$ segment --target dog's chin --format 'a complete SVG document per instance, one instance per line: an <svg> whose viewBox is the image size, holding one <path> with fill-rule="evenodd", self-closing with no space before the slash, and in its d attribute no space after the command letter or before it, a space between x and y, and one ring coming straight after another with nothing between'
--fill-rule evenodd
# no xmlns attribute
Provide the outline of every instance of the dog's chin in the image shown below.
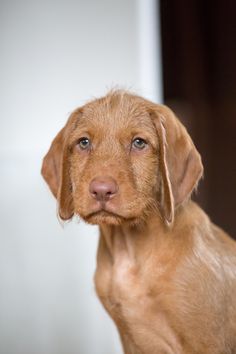
<svg viewBox="0 0 236 354"><path fill-rule="evenodd" d="M95 212L85 216L81 215L85 222L95 225L111 225L118 226L124 224L128 225L126 224L134 225L138 223L140 223L139 222L137 217L126 217L116 214L115 213L103 210L99 211Z"/></svg>

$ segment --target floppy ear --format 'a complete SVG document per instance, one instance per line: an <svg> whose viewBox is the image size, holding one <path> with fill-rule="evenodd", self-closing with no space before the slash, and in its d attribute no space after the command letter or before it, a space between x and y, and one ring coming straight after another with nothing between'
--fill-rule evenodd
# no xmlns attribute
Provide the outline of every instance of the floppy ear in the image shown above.
<svg viewBox="0 0 236 354"><path fill-rule="evenodd" d="M53 141L49 150L45 157L44 156L41 172L45 180L49 186L51 191L57 200L58 202L58 210L60 218L64 220L68 220L73 216L74 212L73 200L72 191L72 186L70 177L69 154L67 143L68 137L72 130L75 124L74 123L78 118L78 111L75 111L70 117L66 125L57 135Z"/></svg>
<svg viewBox="0 0 236 354"><path fill-rule="evenodd" d="M186 200L189 198L192 192L197 185L199 180L203 173L203 168L200 155L196 149L191 139L184 126L180 122L174 114L168 107L160 105L155 105L152 110L151 115L155 124L160 144L160 164L162 185L161 202L161 207L163 216L169 225L174 221L174 210Z"/></svg>

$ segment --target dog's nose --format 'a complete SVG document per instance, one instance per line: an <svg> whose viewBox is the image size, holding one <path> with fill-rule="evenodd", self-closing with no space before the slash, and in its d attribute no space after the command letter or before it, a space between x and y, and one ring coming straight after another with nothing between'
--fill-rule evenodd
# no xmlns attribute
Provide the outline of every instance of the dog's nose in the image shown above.
<svg viewBox="0 0 236 354"><path fill-rule="evenodd" d="M116 182L113 178L109 177L97 177L91 181L89 188L89 191L93 198L97 199L96 200L105 202L109 200L117 194L118 190L118 186Z"/></svg>

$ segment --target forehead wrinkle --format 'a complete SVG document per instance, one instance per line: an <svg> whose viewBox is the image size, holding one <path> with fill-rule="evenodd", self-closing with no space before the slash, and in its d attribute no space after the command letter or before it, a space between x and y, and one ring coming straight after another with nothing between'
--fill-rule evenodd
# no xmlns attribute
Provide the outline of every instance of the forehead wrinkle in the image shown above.
<svg viewBox="0 0 236 354"><path fill-rule="evenodd" d="M102 98L90 102L83 107L83 113L78 124L81 129L90 130L96 135L109 132L111 134L122 134L122 130L128 132L137 130L138 132L142 132L152 135L157 135L150 117L147 111L146 105L142 104L139 99L122 91L115 91Z"/></svg>
<svg viewBox="0 0 236 354"><path fill-rule="evenodd" d="M90 102L83 107L83 111L88 118L101 120L106 119L111 116L112 116L116 119L122 120L123 116L125 119L129 116L135 117L146 113L146 110L143 105L141 105L139 101L135 100L131 95L129 95L123 91L112 91L106 96L102 98Z"/></svg>
<svg viewBox="0 0 236 354"><path fill-rule="evenodd" d="M156 141L157 136L155 128L151 120L151 119L147 113L142 115L138 114L140 112L136 112L136 115L128 116L126 121L125 121L123 126L120 128L128 132L132 132L132 133L136 132L142 135L142 134L149 135L154 138L152 139Z"/></svg>

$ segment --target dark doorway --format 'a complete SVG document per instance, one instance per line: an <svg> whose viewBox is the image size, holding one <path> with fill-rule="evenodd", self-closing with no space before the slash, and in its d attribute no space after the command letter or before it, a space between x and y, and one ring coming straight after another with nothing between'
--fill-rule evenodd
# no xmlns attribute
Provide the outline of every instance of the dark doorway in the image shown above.
<svg viewBox="0 0 236 354"><path fill-rule="evenodd" d="M236 138L235 134L236 126L236 1L210 1L196 0L192 1L174 0L160 0L161 15L162 50L164 92L164 100L177 114L187 127L196 145L202 156L205 170L203 180L200 184L196 199L210 216L212 220L236 238Z"/></svg>

